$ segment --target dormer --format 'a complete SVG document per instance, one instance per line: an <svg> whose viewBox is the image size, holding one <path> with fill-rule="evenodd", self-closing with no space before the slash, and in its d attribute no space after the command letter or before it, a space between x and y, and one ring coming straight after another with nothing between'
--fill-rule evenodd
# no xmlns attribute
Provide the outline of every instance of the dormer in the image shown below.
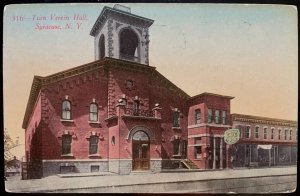
<svg viewBox="0 0 300 196"><path fill-rule="evenodd" d="M132 14L130 8L117 4L112 8L105 6L102 11L100 15L93 26L90 33L94 37L95 55L95 60L99 60L105 57L109 57L118 59L125 60L147 65L149 64L149 27L153 24L153 20Z"/></svg>

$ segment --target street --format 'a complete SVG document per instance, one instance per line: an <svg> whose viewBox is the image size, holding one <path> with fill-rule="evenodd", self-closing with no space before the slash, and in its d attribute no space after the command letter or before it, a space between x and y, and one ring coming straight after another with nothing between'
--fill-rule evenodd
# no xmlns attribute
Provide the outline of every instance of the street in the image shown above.
<svg viewBox="0 0 300 196"><path fill-rule="evenodd" d="M232 192L243 193L292 192L296 187L296 180L297 166L289 167L267 168L253 169L239 169L227 170L209 171L187 172L152 173L138 173L126 175L109 174L92 176L78 177L67 177L51 176L40 179L24 180L14 177L10 177L5 181L6 191L11 192L70 192L74 193L79 192L107 192L132 193L136 192L141 193L191 193L195 192L210 193L223 193Z"/></svg>

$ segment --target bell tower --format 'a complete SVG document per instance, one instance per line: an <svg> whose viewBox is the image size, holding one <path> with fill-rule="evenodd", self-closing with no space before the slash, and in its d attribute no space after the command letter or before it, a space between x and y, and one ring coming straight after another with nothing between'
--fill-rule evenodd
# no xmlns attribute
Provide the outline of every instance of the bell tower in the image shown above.
<svg viewBox="0 0 300 196"><path fill-rule="evenodd" d="M102 11L100 15L97 19L90 32L90 33L94 38L94 46L95 60L99 60L105 57L110 57L134 62L147 65L149 64L149 35L148 31L150 26L152 25L154 21L143 17L132 14L130 9L131 8L116 4L113 8L105 6Z"/></svg>

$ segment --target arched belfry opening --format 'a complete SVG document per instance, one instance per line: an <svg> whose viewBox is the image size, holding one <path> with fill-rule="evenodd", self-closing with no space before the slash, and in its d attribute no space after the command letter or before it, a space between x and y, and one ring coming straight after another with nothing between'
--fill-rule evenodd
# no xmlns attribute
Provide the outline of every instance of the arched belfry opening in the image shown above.
<svg viewBox="0 0 300 196"><path fill-rule="evenodd" d="M136 61L134 62L139 62L139 40L137 35L132 29L126 28L121 31L119 35L120 43L120 58L125 60Z"/></svg>
<svg viewBox="0 0 300 196"><path fill-rule="evenodd" d="M138 63L140 64L149 65L149 27L153 24L153 20L140 16L131 13L131 8L121 5L115 5L113 8L105 6L91 29L90 33L94 38L94 51L96 60L102 59L104 56L107 57L129 61Z"/></svg>
<svg viewBox="0 0 300 196"><path fill-rule="evenodd" d="M99 40L99 59L100 59L104 58L105 54L105 38L103 34L102 34Z"/></svg>

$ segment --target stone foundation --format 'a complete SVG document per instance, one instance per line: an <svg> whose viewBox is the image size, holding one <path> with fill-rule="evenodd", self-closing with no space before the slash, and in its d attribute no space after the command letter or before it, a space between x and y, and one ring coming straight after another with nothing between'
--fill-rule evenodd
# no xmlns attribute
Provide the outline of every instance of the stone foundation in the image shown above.
<svg viewBox="0 0 300 196"><path fill-rule="evenodd" d="M107 172L108 170L108 160L101 160L97 159L99 160L43 160L42 166L43 176L44 177L57 174L70 172L79 173L101 172Z"/></svg>
<svg viewBox="0 0 300 196"><path fill-rule="evenodd" d="M157 173L161 172L162 166L162 160L150 160L150 170L153 172Z"/></svg>

